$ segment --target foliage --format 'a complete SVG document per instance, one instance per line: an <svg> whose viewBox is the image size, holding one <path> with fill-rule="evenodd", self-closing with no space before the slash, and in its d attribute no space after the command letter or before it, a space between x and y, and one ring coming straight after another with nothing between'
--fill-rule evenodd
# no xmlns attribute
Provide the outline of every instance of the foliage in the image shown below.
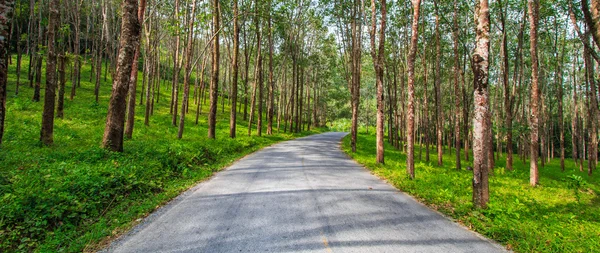
<svg viewBox="0 0 600 253"><path fill-rule="evenodd" d="M406 175L406 155L386 143L385 149L386 165L377 165L375 158L375 135L359 134L357 153L351 153L349 136L344 139L343 148L349 155L368 168L375 174L387 180L399 189L415 197L420 201L454 219L465 226L501 243L509 249L519 252L596 252L600 247L600 223L600 214L598 210L600 189L598 180L579 171L573 160L566 160L565 172L560 172L560 159L554 159L540 169L540 185L534 188L529 186L529 162L516 159L514 165L515 171L504 171L504 157L496 163L496 167L490 178L490 204L486 210L473 210L471 201L472 193L471 181L473 172L465 170L457 171L454 166L453 153L444 148L444 166L436 167L437 158L434 144L431 151L431 163L416 160L416 180L409 180ZM463 166L472 166L472 162L462 161Z"/></svg>
<svg viewBox="0 0 600 253"><path fill-rule="evenodd" d="M201 115L200 125L189 124L186 128L186 137L182 140L176 140L177 128L170 126L169 101L163 99L156 103L154 114L149 126L143 125L144 113L143 107L137 110L136 125L133 139L125 142L125 153L112 153L100 148L111 83L110 77L102 83L100 104L96 104L93 95L94 84L90 83L89 65L82 68L82 85L73 101L65 100L65 118L56 120L55 145L51 147L41 147L38 142L42 104L31 101L32 89L23 85L19 96L14 96L15 66L11 65L9 71L9 91L6 140L0 150L0 233L0 252L27 252L31 251L50 252L74 252L95 250L99 244L133 226L135 220L145 216L180 193L241 157L276 142L297 137L290 134L279 134L261 137L247 137L247 122L239 120L237 139L229 139L228 114L219 114L217 140L206 139L206 114ZM190 110L188 122L194 122L195 111ZM164 90L160 97L168 97L170 91ZM23 66L28 64L24 56Z"/></svg>

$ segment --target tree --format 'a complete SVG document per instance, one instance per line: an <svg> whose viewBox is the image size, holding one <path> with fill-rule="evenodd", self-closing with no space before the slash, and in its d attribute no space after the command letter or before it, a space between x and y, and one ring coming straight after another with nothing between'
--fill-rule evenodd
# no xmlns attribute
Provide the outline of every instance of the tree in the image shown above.
<svg viewBox="0 0 600 253"><path fill-rule="evenodd" d="M372 20L372 27L370 32L371 40L371 51L376 77L377 101L376 150L377 148L376 159L377 163L384 164L384 126L385 122L384 117L384 111L385 109L383 81L384 77L385 39L386 9L386 0L380 0L381 10L381 22L379 30L379 45L377 50L376 45L377 22L376 0L371 0Z"/></svg>
<svg viewBox="0 0 600 253"><path fill-rule="evenodd" d="M532 77L531 84L530 115L529 125L530 131L530 185L535 187L538 183L538 154L539 144L538 140L539 108L540 93L539 86L539 68L537 46L538 33L537 32L538 26L539 4L539 0L528 0L528 16L530 27L530 41L531 67Z"/></svg>
<svg viewBox="0 0 600 253"><path fill-rule="evenodd" d="M13 14L15 1L13 0L0 0L0 38L4 38L0 40L0 146L2 143L3 139L6 115L6 102L7 90L8 50L9 44L8 46L9 29Z"/></svg>
<svg viewBox="0 0 600 253"><path fill-rule="evenodd" d="M129 87L129 95L127 101L127 117L125 133L125 138L131 139L133 133L135 118L136 95L138 76L138 71L140 51L142 43L138 43L138 45L135 50L135 54L134 55ZM140 0L138 8L138 21L142 27L144 20L144 16L146 5L146 0Z"/></svg>
<svg viewBox="0 0 600 253"><path fill-rule="evenodd" d="M476 208L486 208L489 200L489 195L488 176L489 170L488 155L491 148L488 138L490 125L489 124L489 94L488 90L489 68L489 35L490 25L488 0L479 0L476 4L476 14L475 18L476 28L476 47L472 57L474 80L474 107L473 134L473 203Z"/></svg>
<svg viewBox="0 0 600 253"><path fill-rule="evenodd" d="M132 63L136 47L139 42L140 30L140 26L137 15L138 5L138 0L124 0L122 6L122 19L120 41L120 48L116 66L117 66L116 73L113 83L113 90L110 97L106 125L103 137L102 146L112 151L123 152L123 139L125 119L126 101L133 63Z"/></svg>
<svg viewBox="0 0 600 253"><path fill-rule="evenodd" d="M461 112L460 93L459 83L460 75L460 65L459 42L459 32L458 15L459 5L457 0L454 0L453 30L453 40L454 62L454 86L455 102L454 113L456 117L454 128L455 149L456 167L457 171L461 169L461 160L460 153L461 149L460 132L460 123L459 116Z"/></svg>
<svg viewBox="0 0 600 253"><path fill-rule="evenodd" d="M239 27L238 23L239 15L238 4L238 0L233 0L233 13L234 17L233 22L233 48L232 73L233 77L232 88L231 94L232 94L231 100L230 123L230 138L236 138L237 113L238 85L238 72L239 68L238 64L239 54Z"/></svg>
<svg viewBox="0 0 600 253"><path fill-rule="evenodd" d="M362 29L358 21L362 8L360 8L360 0L354 0L354 3L352 7L352 15L351 28L352 32L351 45L352 50L351 55L351 73L352 73L350 90L351 94L352 119L351 128L351 144L352 152L356 152L356 148L358 129L358 112L360 100L360 87L361 53L361 31Z"/></svg>
<svg viewBox="0 0 600 253"><path fill-rule="evenodd" d="M185 62L184 71L185 69L184 78L184 93L181 107L181 111L179 123L178 134L178 139L181 139L183 136L185 117L188 108L189 98L190 81L191 71L191 62L193 55L192 53L193 45L194 25L196 5L196 0L192 0L192 10L190 13L189 21L188 22L187 41L185 58Z"/></svg>
<svg viewBox="0 0 600 253"><path fill-rule="evenodd" d="M212 3L213 26L212 24L213 34L214 38L213 38L212 61L212 67L210 89L210 104L208 118L208 137L212 139L216 138L215 134L216 128L216 118L218 102L218 94L219 72L219 43L220 21L219 4L219 0L213 0Z"/></svg>
<svg viewBox="0 0 600 253"><path fill-rule="evenodd" d="M434 80L435 90L436 116L436 134L437 140L436 144L437 154L437 165L442 167L443 163L443 124L442 105L441 88L440 67L441 59L436 56L435 61ZM435 33L436 55L441 55L440 34L440 22L439 11L437 7L437 1L434 1L435 10L436 14Z"/></svg>
<svg viewBox="0 0 600 253"><path fill-rule="evenodd" d="M44 106L42 118L42 124L40 137L40 141L45 145L49 145L53 144L54 117L55 107L56 93L57 79L56 75L57 69L56 64L57 60L56 47L56 34L59 24L59 0L50 0L49 6L48 33L47 31L48 41L47 47L48 55L46 65L46 84L44 102Z"/></svg>
<svg viewBox="0 0 600 253"><path fill-rule="evenodd" d="M421 4L421 0L412 0L413 9L413 13L411 37L410 48L408 58L408 104L407 127L407 172L411 180L414 179L415 175L414 166L414 144L415 138L414 134L415 130L415 89L414 85L415 79L415 61L418 44L418 37L419 17Z"/></svg>

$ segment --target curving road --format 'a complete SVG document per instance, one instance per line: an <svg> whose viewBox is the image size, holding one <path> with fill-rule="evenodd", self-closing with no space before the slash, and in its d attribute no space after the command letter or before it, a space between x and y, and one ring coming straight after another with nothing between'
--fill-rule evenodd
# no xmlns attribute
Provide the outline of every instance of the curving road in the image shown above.
<svg viewBox="0 0 600 253"><path fill-rule="evenodd" d="M412 199L371 174L340 151L340 140L346 133L327 133L285 142L266 148L242 159L227 169L217 174L211 179L196 186L150 216L142 223L105 250L109 252L487 252L506 252L502 247L456 224Z"/></svg>

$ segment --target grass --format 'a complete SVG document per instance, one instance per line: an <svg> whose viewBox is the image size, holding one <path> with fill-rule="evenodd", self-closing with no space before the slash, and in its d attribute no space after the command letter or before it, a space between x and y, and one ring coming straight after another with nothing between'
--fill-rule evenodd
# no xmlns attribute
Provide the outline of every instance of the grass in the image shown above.
<svg viewBox="0 0 600 253"><path fill-rule="evenodd" d="M432 147L430 162L416 159L415 165L416 179L409 180L406 173L406 154L396 150L386 142L385 151L385 165L376 164L375 135L360 134L358 138L357 153L351 153L349 135L343 141L343 150L379 177L385 179L399 189L415 197L429 206L449 216L467 227L503 244L509 249L519 252L595 252L600 250L600 205L598 176L588 177L586 173L579 172L572 160L566 160L565 172L560 171L560 159L554 159L544 167L540 167L540 185L534 188L529 186L529 169L528 164L515 157L514 171L504 170L505 162L504 157L496 163L493 175L490 176L490 199L489 208L484 210L474 210L472 204L472 172L466 170L456 171L453 156L446 151L443 158L444 164L441 168L437 166L437 155ZM463 169L473 164L469 161L462 161Z"/></svg>
<svg viewBox="0 0 600 253"><path fill-rule="evenodd" d="M170 125L169 100L170 93L165 86L161 87L160 101L155 104L155 110L148 127L144 125L144 106L137 106L135 127L133 139L125 142L123 153L113 153L100 148L112 82L109 78L101 84L100 102L95 104L89 64L83 66L82 83L73 102L68 100L69 88L65 105L65 118L55 120L55 144L50 147L40 146L39 138L43 102L32 102L33 89L27 84L27 58L24 57L20 92L18 96L14 94L16 80L15 65L10 65L9 74L6 132L3 145L0 149L0 245L0 252L76 252L97 250L113 238L135 225L137 221L182 192L245 155L271 144L325 130L319 129L294 135L281 133L263 137L247 136L247 122L239 120L237 133L239 137L234 140L229 138L229 107L222 114L220 102L217 127L217 140L206 139L207 131L206 113L202 114L199 124L195 125L195 106L191 107L186 122L186 129L182 140L177 139L177 128Z"/></svg>

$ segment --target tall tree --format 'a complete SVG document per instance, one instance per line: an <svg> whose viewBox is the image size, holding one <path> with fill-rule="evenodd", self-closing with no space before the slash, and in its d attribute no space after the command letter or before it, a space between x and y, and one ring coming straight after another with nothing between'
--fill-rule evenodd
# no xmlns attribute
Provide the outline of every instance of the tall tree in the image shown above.
<svg viewBox="0 0 600 253"><path fill-rule="evenodd" d="M212 67L210 89L210 104L208 118L208 138L215 139L217 109L218 105L219 65L219 45L220 19L219 0L212 0L212 21L213 37L212 60Z"/></svg>
<svg viewBox="0 0 600 253"><path fill-rule="evenodd" d="M461 169L461 158L460 153L461 149L460 130L460 123L459 116L461 112L460 93L459 82L461 69L460 66L459 39L459 24L458 20L459 2L456 0L454 0L453 30L453 40L454 62L454 87L455 101L454 114L456 118L454 121L455 159L456 169L459 170Z"/></svg>
<svg viewBox="0 0 600 253"><path fill-rule="evenodd" d="M489 190L488 177L489 169L488 156L491 145L488 140L489 130L490 126L489 123L490 113L488 85L489 80L489 40L490 20L489 5L488 0L479 0L476 4L475 20L476 26L476 47L472 57L474 80L474 109L473 132L473 155L474 159L473 164L473 203L475 207L482 208L486 208L489 200Z"/></svg>
<svg viewBox="0 0 600 253"><path fill-rule="evenodd" d="M8 53L9 46L8 42L10 22L11 22L14 9L15 1L13 0L0 0L0 39L0 62L0 146L3 140L5 123L6 115L6 103L7 89Z"/></svg>
<svg viewBox="0 0 600 253"><path fill-rule="evenodd" d="M42 124L40 137L40 141L45 145L49 145L53 144L53 137L56 93L57 79L56 75L57 73L56 34L59 24L59 0L49 0L49 14L47 35L48 39L47 50L48 54L46 64L46 84L44 102L44 106L42 118Z"/></svg>
<svg viewBox="0 0 600 253"><path fill-rule="evenodd" d="M175 41L174 53L173 62L172 85L171 103L172 121L172 126L177 126L178 105L179 91L179 72L180 74L179 65L179 60L180 54L179 56L180 46L180 40L179 9L179 0L175 0L174 9L175 7L174 18L175 22L173 23L176 25L175 32L176 32Z"/></svg>
<svg viewBox="0 0 600 253"><path fill-rule="evenodd" d="M354 0L352 7L352 13L351 30L352 34L351 43L352 50L351 55L351 72L352 74L350 91L351 91L352 122L351 125L351 144L352 152L356 152L358 128L358 120L360 97L360 91L361 47L361 31L362 29L359 24L360 13L361 11L360 0Z"/></svg>
<svg viewBox="0 0 600 253"><path fill-rule="evenodd" d="M137 15L138 5L138 0L124 0L122 6L122 18L119 55L117 61L116 75L113 81L113 89L110 98L105 129L102 143L103 147L112 151L123 152L123 139L125 119L126 101L130 80L135 50L139 42L140 32L140 26Z"/></svg>
<svg viewBox="0 0 600 253"><path fill-rule="evenodd" d="M230 138L236 138L237 112L238 86L238 72L239 68L238 64L239 54L239 20L238 0L233 0L233 13L234 17L233 22L233 48L232 73L233 77L231 94L232 93L231 101L230 122Z"/></svg>
<svg viewBox="0 0 600 253"><path fill-rule="evenodd" d="M131 140L132 136L134 127L135 115L136 99L136 95L138 76L139 58L141 51L141 44L143 43L138 43L137 48L136 46L133 62L128 93L129 93L127 104L127 118L125 132L125 137ZM146 7L146 0L140 0L138 8L138 19L141 27L142 25L143 27L145 9Z"/></svg>
<svg viewBox="0 0 600 253"><path fill-rule="evenodd" d="M385 105L383 84L384 74L385 43L386 8L386 0L380 0L381 16L379 32L379 44L377 49L376 45L377 21L376 0L371 0L372 22L372 27L370 32L371 40L371 52L376 76L377 102L376 131L376 159L377 163L384 164L384 123L385 125L384 116Z"/></svg>
<svg viewBox="0 0 600 253"><path fill-rule="evenodd" d="M537 160L538 162L539 138L538 134L540 93L539 86L539 67L537 46L539 14L539 0L528 0L528 16L530 27L530 43L531 67L532 77L531 84L530 115L529 123L530 131L530 185L535 187L538 183L538 167Z"/></svg>
<svg viewBox="0 0 600 253"><path fill-rule="evenodd" d="M193 55L192 48L193 50L194 27L196 4L196 0L192 0L192 10L191 10L188 22L187 41L185 56L184 77L184 91L181 108L181 112L179 122L178 135L178 139L182 139L183 135L185 119L185 116L188 110L189 99L190 81L191 73L192 71L191 62Z"/></svg>
<svg viewBox="0 0 600 253"><path fill-rule="evenodd" d="M273 41L273 35L272 18L271 11L269 11L268 21L268 32L269 54L269 61L268 66L269 70L268 85L268 97L267 120L267 134L272 136L274 109L274 100L275 84L273 78L274 78L273 63L274 46ZM269 10L271 10L272 6L272 1L269 1Z"/></svg>
<svg viewBox="0 0 600 253"><path fill-rule="evenodd" d="M413 9L412 26L410 48L408 56L408 104L407 127L407 172L411 180L414 179L415 175L414 166L414 147L415 135L414 137L415 129L415 89L414 85L415 79L415 61L418 44L418 35L419 19L421 4L421 0L412 0Z"/></svg>
<svg viewBox="0 0 600 253"><path fill-rule="evenodd" d="M436 57L435 60L434 81L435 89L436 117L436 134L437 140L436 144L437 154L437 165L442 167L443 163L443 118L441 90L441 84L440 71L441 61L440 57ZM434 1L435 12L436 16L435 31L436 54L437 56L441 55L440 30L440 22L439 11L437 1Z"/></svg>

